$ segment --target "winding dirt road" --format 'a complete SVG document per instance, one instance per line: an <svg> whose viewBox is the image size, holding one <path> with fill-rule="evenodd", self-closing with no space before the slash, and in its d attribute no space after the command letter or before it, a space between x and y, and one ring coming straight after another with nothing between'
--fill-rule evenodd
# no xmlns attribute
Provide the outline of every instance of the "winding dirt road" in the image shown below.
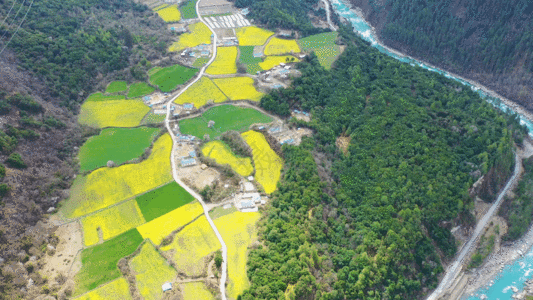
<svg viewBox="0 0 533 300"><path fill-rule="evenodd" d="M201 78L204 74L207 67L215 60L217 52L217 34L205 21L198 11L199 3L203 0L198 0L196 4L196 9L199 19L210 29L213 34L213 55L206 65L201 68L196 78L166 103L167 109L167 115L165 121L165 125L173 141L173 145L171 155L171 161L173 177L175 181L198 200L201 204L208 222L215 233L222 247L222 255L223 259L221 276L220 281L220 291L222 300L226 300L225 286L227 277L227 247L220 233L209 215L209 211L208 207L203 200L202 197L180 180L178 176L176 156L175 151L177 144L177 139L170 127L171 111L171 103Z"/></svg>

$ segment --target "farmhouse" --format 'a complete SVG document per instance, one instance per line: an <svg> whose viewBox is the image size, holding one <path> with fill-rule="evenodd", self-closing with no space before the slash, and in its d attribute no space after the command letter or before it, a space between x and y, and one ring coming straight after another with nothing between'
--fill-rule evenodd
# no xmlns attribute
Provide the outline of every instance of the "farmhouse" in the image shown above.
<svg viewBox="0 0 533 300"><path fill-rule="evenodd" d="M245 209L254 208L255 206L254 202L251 200L244 200L240 202L240 207L241 209Z"/></svg>
<svg viewBox="0 0 533 300"><path fill-rule="evenodd" d="M196 165L196 159L192 158L182 158L181 162L181 166L184 167L186 167Z"/></svg>
<svg viewBox="0 0 533 300"><path fill-rule="evenodd" d="M199 10L199 14L203 15L222 14L233 12L233 8L231 3L225 0L202 0L198 6Z"/></svg>

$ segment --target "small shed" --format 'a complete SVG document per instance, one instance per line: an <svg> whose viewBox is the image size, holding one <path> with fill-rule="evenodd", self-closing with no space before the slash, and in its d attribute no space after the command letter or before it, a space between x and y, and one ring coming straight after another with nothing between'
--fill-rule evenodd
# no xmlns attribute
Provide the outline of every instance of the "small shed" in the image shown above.
<svg viewBox="0 0 533 300"><path fill-rule="evenodd" d="M172 290L172 284L169 282L165 283L162 286L162 290L165 292L171 290Z"/></svg>
<svg viewBox="0 0 533 300"><path fill-rule="evenodd" d="M208 128L213 128L215 124L216 123L212 120L211 119L208 123Z"/></svg>

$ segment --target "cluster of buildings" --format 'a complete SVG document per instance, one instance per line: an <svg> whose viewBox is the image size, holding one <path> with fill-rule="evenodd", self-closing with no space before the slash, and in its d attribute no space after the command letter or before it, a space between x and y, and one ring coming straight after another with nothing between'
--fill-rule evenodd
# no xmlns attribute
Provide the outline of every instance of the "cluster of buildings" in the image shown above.
<svg viewBox="0 0 533 300"><path fill-rule="evenodd" d="M180 163L181 167L186 167L193 166L197 164L197 158L196 160L197 154L196 156L196 151L192 150L194 151L190 151L188 156L185 156L181 158Z"/></svg>
<svg viewBox="0 0 533 300"><path fill-rule="evenodd" d="M241 181L241 193L237 194L234 199L235 201L235 206L242 212L253 212L258 211L258 206L266 204L266 197L262 197L259 192L256 191L255 185L250 181L254 179L251 175L248 179L249 181Z"/></svg>

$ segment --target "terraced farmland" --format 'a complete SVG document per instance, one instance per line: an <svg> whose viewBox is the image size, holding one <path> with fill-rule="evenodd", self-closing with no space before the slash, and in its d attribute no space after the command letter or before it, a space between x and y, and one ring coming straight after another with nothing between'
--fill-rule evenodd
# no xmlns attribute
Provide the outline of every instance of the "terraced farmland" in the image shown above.
<svg viewBox="0 0 533 300"><path fill-rule="evenodd" d="M246 100L259 101L264 94L256 90L254 86L254 79L247 77L233 77L229 78L219 78L213 80L216 85L220 88L222 92L232 100Z"/></svg>
<svg viewBox="0 0 533 300"><path fill-rule="evenodd" d="M181 6L180 9L182 18L185 19L197 18L196 8L195 7L197 0L188 0L185 5Z"/></svg>
<svg viewBox="0 0 533 300"><path fill-rule="evenodd" d="M147 223L138 227L138 230L144 239L149 238L156 245L160 245L164 238L171 234L172 232L194 220L196 218L203 214L203 208L199 202L193 202L180 207Z"/></svg>
<svg viewBox="0 0 533 300"><path fill-rule="evenodd" d="M327 69L330 69L332 64L341 53L340 46L335 44L336 38L337 40L338 33L334 32L329 32L310 36L299 40L298 42L301 48L305 51L314 51L321 65Z"/></svg>
<svg viewBox="0 0 533 300"><path fill-rule="evenodd" d="M177 275L177 272L171 267L150 242L143 243L143 245L139 254L134 257L130 262L130 266L135 275L136 283L138 289L143 298L147 300L151 300L162 299L164 293L161 288L162 285L167 282L172 282Z"/></svg>
<svg viewBox="0 0 533 300"><path fill-rule="evenodd" d="M263 134L255 131L248 131L242 134L242 135L245 140L252 149L253 158L256 170L255 179L263 188L267 194L274 192L281 175L281 171L283 164L282 160L270 147Z"/></svg>
<svg viewBox="0 0 533 300"><path fill-rule="evenodd" d="M251 162L251 158L247 157L237 157L226 144L221 141L213 141L204 145L202 149L202 154L206 157L214 159L218 164L223 165L227 164L237 173L242 176L247 176L253 173L254 170Z"/></svg>
<svg viewBox="0 0 533 300"><path fill-rule="evenodd" d="M257 229L255 225L261 215L257 212L249 213L236 212L220 217L214 221L228 248L228 273L229 283L227 287L227 293L229 297L236 299L250 285L246 273L247 249L250 244L257 240Z"/></svg>
<svg viewBox="0 0 533 300"><path fill-rule="evenodd" d="M120 259L133 253L143 241L142 237L136 229L133 229L101 244L82 250L81 255L82 268L75 277L76 287L74 295L78 295L94 289L100 285L121 277L121 273L116 265Z"/></svg>
<svg viewBox="0 0 533 300"><path fill-rule="evenodd" d="M106 93L117 93L126 91L128 87L126 82L124 81L113 81L108 85L106 89Z"/></svg>
<svg viewBox="0 0 533 300"><path fill-rule="evenodd" d="M85 294L79 297L75 298L75 300L128 300L132 299L129 293L129 286L127 281L123 278L119 278Z"/></svg>
<svg viewBox="0 0 533 300"><path fill-rule="evenodd" d="M143 118L151 109L141 101L137 100L94 100L92 101L86 101L81 107L80 113L78 117L78 122L81 124L96 128L117 127L134 127L139 125Z"/></svg>
<svg viewBox="0 0 533 300"><path fill-rule="evenodd" d="M217 51L217 55L215 60L209 66L206 71L206 73L213 75L235 74L237 72L237 68L236 63L238 51L237 52L237 47L220 47Z"/></svg>
<svg viewBox="0 0 533 300"><path fill-rule="evenodd" d="M236 35L239 41L239 46L260 46L265 44L269 37L273 35L274 32L253 26L246 27L236 28Z"/></svg>
<svg viewBox="0 0 533 300"><path fill-rule="evenodd" d="M214 300L215 298L214 297L205 286L205 284L201 282L192 282L190 283L186 283L181 285L182 289L182 294L185 300L186 299L195 299L210 300Z"/></svg>
<svg viewBox="0 0 533 300"><path fill-rule="evenodd" d="M263 62L262 61L261 57L254 57L254 46L240 46L239 48L240 54L239 61L247 66L247 72L250 74L257 74L255 73L262 70L260 66L258 65Z"/></svg>
<svg viewBox="0 0 533 300"><path fill-rule="evenodd" d="M169 92L174 90L179 85L183 84L192 78L198 71L197 69L185 67L180 65L175 65L170 67L160 68L156 69L151 72L149 72L150 76L150 82L155 85L159 87L162 92Z"/></svg>
<svg viewBox="0 0 533 300"><path fill-rule="evenodd" d="M159 129L155 128L142 127L140 128L110 128L102 130L99 135L90 137L80 149L79 151L80 171L83 172L106 166L108 161L113 161L117 166L127 161L140 157L149 146L159 131Z"/></svg>
<svg viewBox="0 0 533 300"><path fill-rule="evenodd" d="M102 232L103 241L119 235L146 222L135 200L130 200L115 206L110 207L89 216L82 218L83 234L85 246L91 246L99 242L98 229Z"/></svg>
<svg viewBox="0 0 533 300"><path fill-rule="evenodd" d="M267 70L271 69L276 66L277 66L281 63L295 62L299 62L299 59L296 58L292 56L269 56L267 57L266 57L265 61L261 63L259 63L259 65L263 70Z"/></svg>
<svg viewBox="0 0 533 300"><path fill-rule="evenodd" d="M177 22L181 20L181 14L179 10L176 5L171 5L165 7L155 11L157 12L157 13L165 22L170 23Z"/></svg>
<svg viewBox="0 0 533 300"><path fill-rule="evenodd" d="M89 96L86 100L85 102L98 101L102 101L121 100L125 100L125 96L121 95L104 95L103 93L99 92L98 92L90 95Z"/></svg>
<svg viewBox="0 0 533 300"><path fill-rule="evenodd" d="M203 115L199 117L180 121L180 128L182 133L192 135L201 138L206 134L209 134L211 138L219 137L225 131L233 130L241 132L247 130L249 126L255 123L268 123L272 122L272 118L263 114L255 109L238 107L231 105L221 105L207 110ZM213 128L208 128L207 126L210 119L215 122Z"/></svg>
<svg viewBox="0 0 533 300"><path fill-rule="evenodd" d="M199 45L206 44L211 44L211 37L212 33L206 25L201 22L189 25L190 33L185 33L180 36L178 41L173 43L169 48L169 52L180 51L187 48L195 47Z"/></svg>
<svg viewBox="0 0 533 300"><path fill-rule="evenodd" d="M265 55L280 55L284 54L297 53L301 52L300 48L295 40L289 40L273 37L265 47L265 51L264 52Z"/></svg>
<svg viewBox="0 0 533 300"><path fill-rule="evenodd" d="M214 252L222 247L204 215L179 232L174 236L171 244L162 247L161 250L166 252L173 250L173 259L179 271L184 273L188 276L193 277L199 277L206 273L207 261L207 257Z"/></svg>
<svg viewBox="0 0 533 300"><path fill-rule="evenodd" d="M223 102L229 100L216 85L207 77L203 77L195 83L175 100L175 103L180 104L193 103L196 108L202 107L210 101L217 103Z"/></svg>
<svg viewBox="0 0 533 300"><path fill-rule="evenodd" d="M68 218L73 218L83 216L145 192L172 181L170 162L170 153L172 145L172 141L169 135L165 134L155 142L150 156L143 162L136 164L128 164L113 168L101 168L93 172L86 176L78 176L73 184L70 197L62 208L62 213Z"/></svg>
<svg viewBox="0 0 533 300"><path fill-rule="evenodd" d="M172 182L168 184L142 195L137 197L136 201L146 221L149 222L159 217L176 209L193 201L194 197L191 195L182 187L175 182Z"/></svg>
<svg viewBox="0 0 533 300"><path fill-rule="evenodd" d="M147 95L152 94L155 90L156 89L143 82L138 82L131 85L127 96L129 98L138 98Z"/></svg>

